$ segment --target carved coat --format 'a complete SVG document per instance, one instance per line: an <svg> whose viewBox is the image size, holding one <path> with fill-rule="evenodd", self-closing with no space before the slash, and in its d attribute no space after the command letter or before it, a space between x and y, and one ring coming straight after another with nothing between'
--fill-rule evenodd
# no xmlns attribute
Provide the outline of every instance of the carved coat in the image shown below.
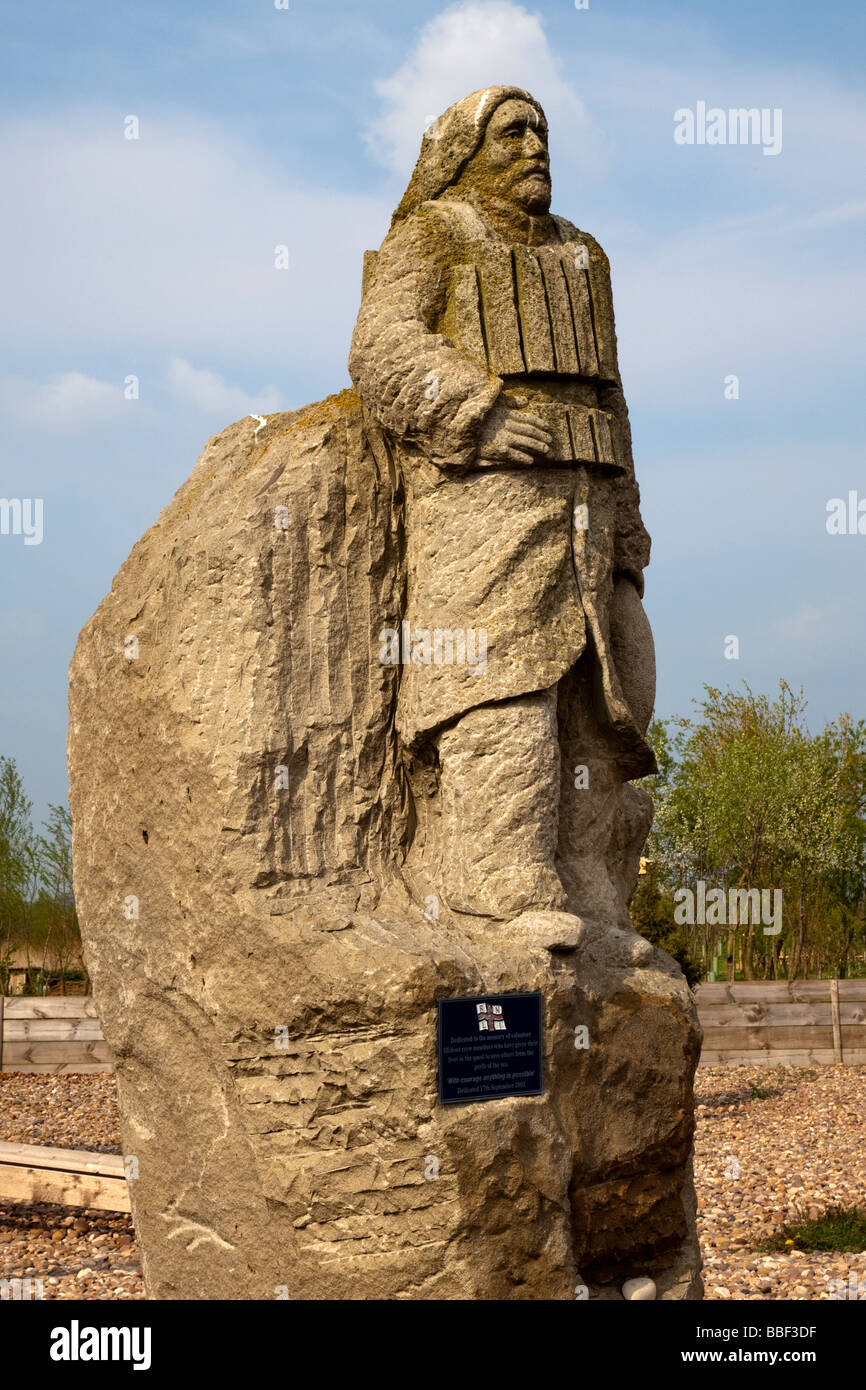
<svg viewBox="0 0 866 1390"><path fill-rule="evenodd" d="M401 672L397 727L408 747L474 706L547 688L563 677L585 651L589 633L600 659L603 699L609 719L632 743L645 748L627 708L611 657L607 613L615 577L627 575L641 595L650 542L640 517L626 406L619 381L608 260L596 241L560 217L550 220L554 238L539 247L508 246L478 208L445 195L394 225L377 256L368 258L363 296L350 356L350 370L372 434L380 433L396 457L405 485L408 582L404 614L412 635L438 631L486 633L486 667L409 660ZM479 427L498 398L527 400L526 409L543 416L555 435L553 454L529 467L477 465ZM425 655L419 641L403 655Z"/></svg>

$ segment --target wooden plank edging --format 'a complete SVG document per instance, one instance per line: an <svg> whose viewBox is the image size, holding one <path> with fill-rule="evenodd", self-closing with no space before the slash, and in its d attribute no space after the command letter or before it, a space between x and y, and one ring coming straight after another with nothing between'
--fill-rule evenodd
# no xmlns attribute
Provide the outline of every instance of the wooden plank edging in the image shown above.
<svg viewBox="0 0 866 1390"><path fill-rule="evenodd" d="M99 1019L93 996L32 996L13 995L5 997L6 1019L92 1018Z"/></svg>
<svg viewBox="0 0 866 1390"><path fill-rule="evenodd" d="M829 980L705 982L694 989L699 1019L706 1035L701 1065L821 1065L866 1063L866 980ZM92 996L0 996L0 1072L68 1074L111 1073L114 1069L111 1051L105 1042Z"/></svg>
<svg viewBox="0 0 866 1390"><path fill-rule="evenodd" d="M128 1187L125 1178L107 1177L11 1164L0 1163L0 1201L49 1203L128 1213L131 1209Z"/></svg>
<svg viewBox="0 0 866 1390"><path fill-rule="evenodd" d="M129 1213L131 1209L123 1156L84 1150L73 1150L10 1142L0 1142L0 1201L44 1202Z"/></svg>
<svg viewBox="0 0 866 1390"><path fill-rule="evenodd" d="M842 1036L839 1005L839 981L834 979L830 983L830 996L832 1023L834 1058L837 1064L843 1064Z"/></svg>
<svg viewBox="0 0 866 1390"><path fill-rule="evenodd" d="M107 1177L125 1177L124 1158L119 1154L109 1154L88 1150L75 1150L5 1141L0 1141L0 1163L37 1168L44 1168Z"/></svg>

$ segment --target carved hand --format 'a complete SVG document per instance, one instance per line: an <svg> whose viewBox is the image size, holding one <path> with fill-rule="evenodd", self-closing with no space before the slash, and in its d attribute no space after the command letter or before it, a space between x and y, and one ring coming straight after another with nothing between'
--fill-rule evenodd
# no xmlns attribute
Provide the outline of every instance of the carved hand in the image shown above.
<svg viewBox="0 0 866 1390"><path fill-rule="evenodd" d="M534 463L537 456L544 457L549 451L552 441L552 435L542 419L535 415L497 404L489 413L482 428L476 460L478 464L503 463L530 465Z"/></svg>

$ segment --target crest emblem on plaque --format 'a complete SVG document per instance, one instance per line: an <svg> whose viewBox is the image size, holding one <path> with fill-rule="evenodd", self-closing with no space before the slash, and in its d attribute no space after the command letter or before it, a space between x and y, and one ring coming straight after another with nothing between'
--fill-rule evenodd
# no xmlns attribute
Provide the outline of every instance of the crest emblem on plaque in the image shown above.
<svg viewBox="0 0 866 1390"><path fill-rule="evenodd" d="M486 1003L476 1004L476 1010L479 1031L507 1031L503 1015L502 1005L493 1005Z"/></svg>

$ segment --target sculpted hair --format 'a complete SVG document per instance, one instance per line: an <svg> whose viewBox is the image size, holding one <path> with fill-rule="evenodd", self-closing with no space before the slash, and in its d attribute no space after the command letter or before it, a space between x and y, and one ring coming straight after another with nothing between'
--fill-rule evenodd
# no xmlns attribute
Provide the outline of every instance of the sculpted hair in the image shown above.
<svg viewBox="0 0 866 1390"><path fill-rule="evenodd" d="M459 178L465 166L481 145L490 119L498 107L507 100L520 100L530 103L545 118L541 104L525 90L510 86L493 86L475 92L450 107L432 123L423 136L420 154L408 186L392 218L392 227L419 209L423 203L437 198Z"/></svg>

